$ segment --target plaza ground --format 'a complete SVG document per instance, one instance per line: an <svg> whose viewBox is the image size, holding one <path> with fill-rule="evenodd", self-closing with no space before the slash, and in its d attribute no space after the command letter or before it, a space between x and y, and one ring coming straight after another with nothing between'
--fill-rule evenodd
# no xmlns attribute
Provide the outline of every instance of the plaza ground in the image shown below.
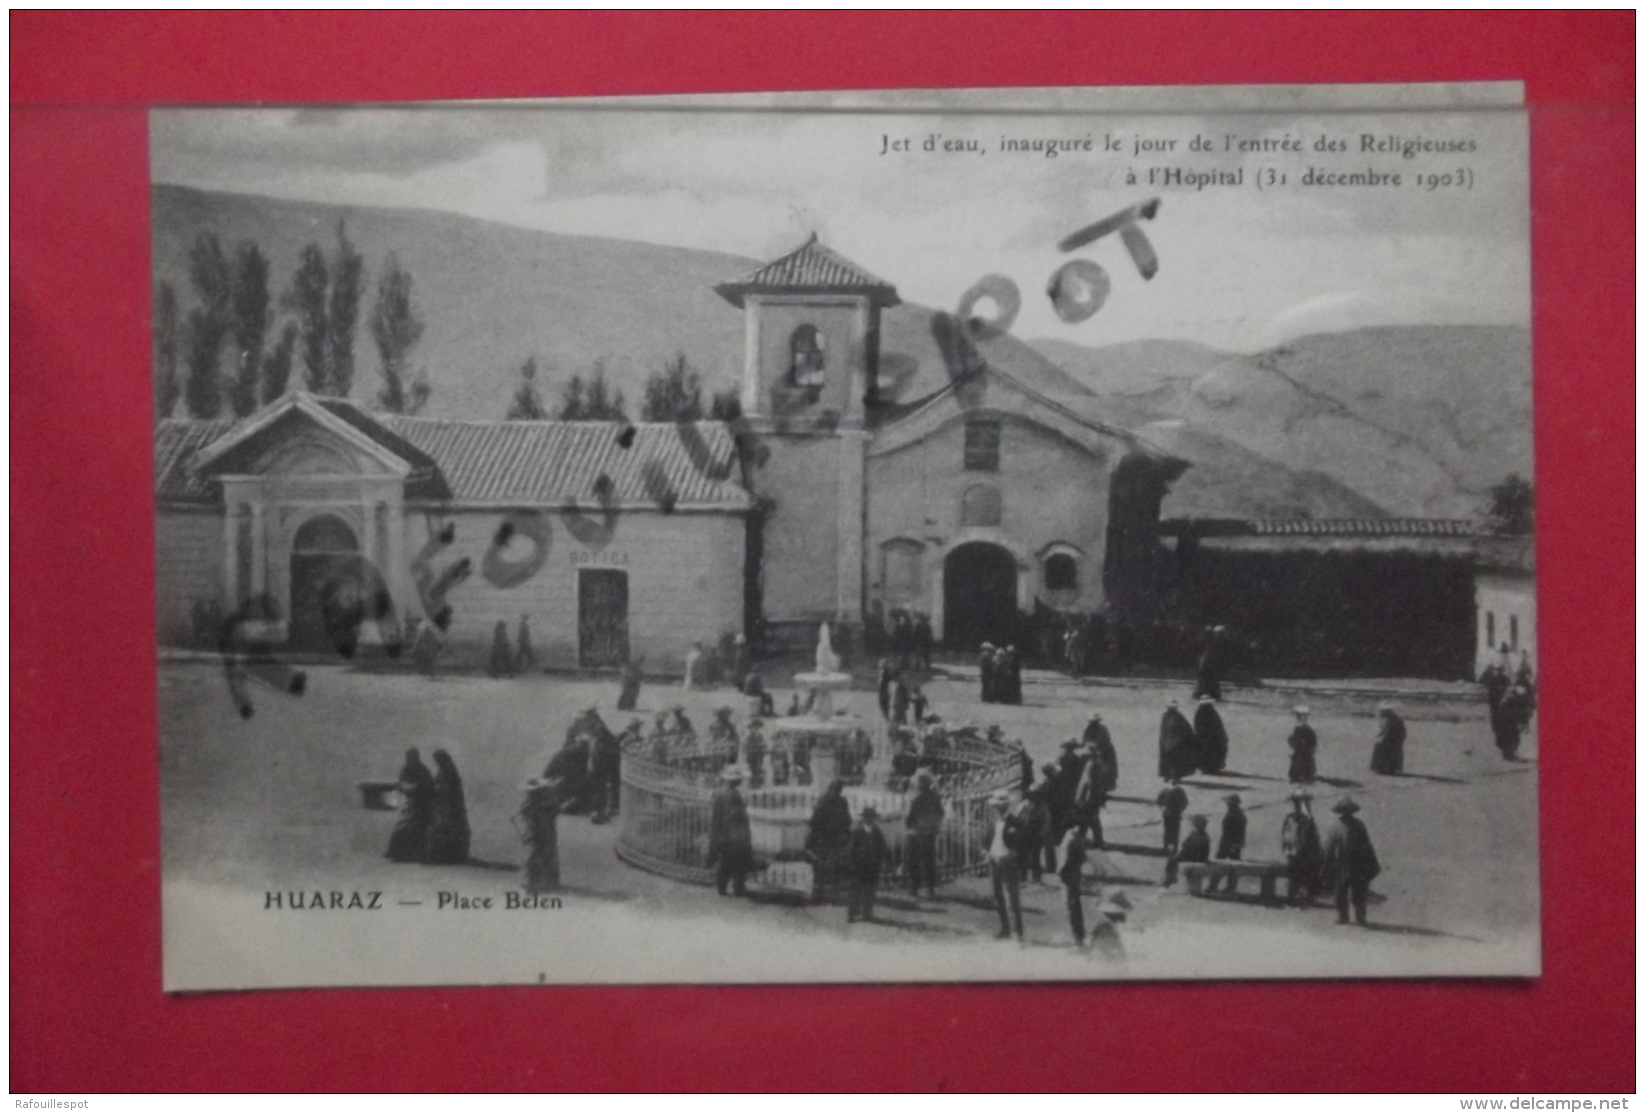
<svg viewBox="0 0 1645 1113"><path fill-rule="evenodd" d="M978 704L973 681L955 669L925 686L935 709L952 721L998 722L1042 764L1100 708L1118 747L1121 782L1103 818L1109 848L1094 857L1086 911L1092 921L1119 891L1133 907L1106 945L1083 955L1071 949L1060 887L1024 884L1025 947L993 941L998 923L985 880L959 878L930 901L886 891L875 923L846 926L844 909L773 897L739 901L632 869L612 853L619 827L566 816L559 825L564 908L535 922L579 925L550 955L500 965L483 954L549 930L481 916L458 922L432 909L441 891L502 901L519 887L524 851L512 823L525 777L539 773L577 710L593 704L615 729L626 723L613 681L540 675L504 680L461 674L435 678L313 665L301 697L253 684L254 716L240 717L218 666L171 660L160 667L162 816L169 988L208 988L212 961L246 961L246 947L266 956L266 985L351 981L355 964L374 965L384 945L436 967L420 980L383 955L383 971L360 982L537 980L570 981L671 980L829 980L834 977L1060 977L1255 976L1426 973L1534 973L1537 961L1536 734L1528 733L1519 763L1504 762L1493 747L1482 702L1465 689L1429 686L1397 700L1410 728L1404 777L1369 774L1375 698L1345 686L1317 685L1306 695L1320 739L1316 811L1324 828L1337 795L1354 794L1386 868L1374 886L1370 930L1335 926L1333 911L1187 897L1181 885L1163 890L1156 772L1158 719L1168 697L1188 705L1186 684L1079 684L1047 674L1030 675L1023 707ZM1227 773L1187 781L1192 810L1211 815L1214 836L1224 793L1239 792L1250 818L1247 859L1278 859L1293 691L1241 687L1227 691L1222 713L1232 739ZM407 746L450 750L464 777L475 859L466 866L392 865L381 856L395 815L363 808L356 781L393 779ZM382 891L398 920L328 913L306 919L289 958L308 974L276 973L292 916L265 909L267 891ZM682 702L701 731L722 702L742 708L731 692L646 685L637 715ZM214 959L185 944L224 914ZM877 715L873 692L854 690L845 700L859 715ZM677 963L652 953L659 937L678 950Z"/></svg>

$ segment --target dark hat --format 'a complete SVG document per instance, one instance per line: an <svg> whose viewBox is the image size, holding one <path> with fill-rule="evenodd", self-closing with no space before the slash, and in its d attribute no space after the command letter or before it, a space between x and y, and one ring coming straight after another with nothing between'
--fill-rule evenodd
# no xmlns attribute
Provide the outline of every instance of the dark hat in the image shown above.
<svg viewBox="0 0 1645 1113"><path fill-rule="evenodd" d="M1088 717L1088 722L1092 722L1101 721L1102 718L1099 711L1093 710Z"/></svg>
<svg viewBox="0 0 1645 1113"><path fill-rule="evenodd" d="M878 813L876 808L872 805L865 805L861 810L860 817L864 819L873 819L878 818Z"/></svg>
<svg viewBox="0 0 1645 1113"><path fill-rule="evenodd" d="M1191 824L1196 827L1205 827L1208 823L1208 817L1202 814L1195 814L1190 817Z"/></svg>
<svg viewBox="0 0 1645 1113"><path fill-rule="evenodd" d="M1077 739L1071 738L1061 743L1061 748L1065 750L1071 750L1079 748L1082 743Z"/></svg>
<svg viewBox="0 0 1645 1113"><path fill-rule="evenodd" d="M1359 805L1350 797L1345 797L1332 807L1332 811L1341 814L1351 814L1360 810Z"/></svg>
<svg viewBox="0 0 1645 1113"><path fill-rule="evenodd" d="M1236 793L1223 796L1224 802L1237 805L1241 803L1241 797Z"/></svg>
<svg viewBox="0 0 1645 1113"><path fill-rule="evenodd" d="M921 769L916 775L917 782L924 785L932 784L934 780L933 774L928 770Z"/></svg>

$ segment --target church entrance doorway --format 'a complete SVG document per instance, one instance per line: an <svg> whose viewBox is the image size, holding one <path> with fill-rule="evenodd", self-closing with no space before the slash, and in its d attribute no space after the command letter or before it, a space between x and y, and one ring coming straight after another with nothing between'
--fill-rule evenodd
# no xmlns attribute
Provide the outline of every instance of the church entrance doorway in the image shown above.
<svg viewBox="0 0 1645 1113"><path fill-rule="evenodd" d="M328 611L336 611L339 591L360 581L359 545L353 530L343 519L324 513L309 520L296 532L291 553L291 616L289 643L293 649L318 652L335 648L332 643L334 619L328 622Z"/></svg>
<svg viewBox="0 0 1645 1113"><path fill-rule="evenodd" d="M970 542L958 546L947 555L944 564L944 644L950 648L971 650L987 641L999 646L1014 642L1018 622L1016 562L1010 552L1000 546L985 542Z"/></svg>

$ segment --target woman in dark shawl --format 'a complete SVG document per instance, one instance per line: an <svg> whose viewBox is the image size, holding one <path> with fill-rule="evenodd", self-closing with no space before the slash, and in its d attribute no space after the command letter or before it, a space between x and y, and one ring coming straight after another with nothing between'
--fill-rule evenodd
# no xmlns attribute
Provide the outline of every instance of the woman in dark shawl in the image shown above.
<svg viewBox="0 0 1645 1113"><path fill-rule="evenodd" d="M428 833L426 861L435 864L462 864L469 858L470 831L461 777L450 755L442 748L432 753L436 769L433 782L431 820Z"/></svg>
<svg viewBox="0 0 1645 1113"><path fill-rule="evenodd" d="M1195 739L1192 726L1179 710L1176 701L1172 700L1163 714L1159 734L1159 776L1164 779L1179 779L1194 773Z"/></svg>
<svg viewBox="0 0 1645 1113"><path fill-rule="evenodd" d="M632 711L636 708L643 681L642 665L644 657L635 657L625 662L622 668L619 697L616 708L621 711Z"/></svg>
<svg viewBox="0 0 1645 1113"><path fill-rule="evenodd" d="M822 901L841 877L844 857L849 848L852 821L849 805L843 795L843 782L837 778L830 783L815 807L806 840L805 849L812 862L814 875L813 900Z"/></svg>
<svg viewBox="0 0 1645 1113"><path fill-rule="evenodd" d="M398 788L403 797L402 809L389 841L386 857L393 862L419 862L423 860L427 843L435 781L416 748L406 750L404 764L398 778Z"/></svg>
<svg viewBox="0 0 1645 1113"><path fill-rule="evenodd" d="M514 676L514 656L509 641L506 622L500 620L495 624L492 649L487 673L494 678Z"/></svg>
<svg viewBox="0 0 1645 1113"><path fill-rule="evenodd" d="M1403 719L1385 702L1379 708L1379 727L1377 740L1373 749L1370 766L1372 772L1387 775L1397 775L1403 772L1403 753L1407 732Z"/></svg>
<svg viewBox="0 0 1645 1113"><path fill-rule="evenodd" d="M1203 773L1220 773L1225 769L1229 745L1228 735L1213 698L1209 696L1200 696L1193 723L1197 744L1197 765Z"/></svg>
<svg viewBox="0 0 1645 1113"><path fill-rule="evenodd" d="M560 868L557 843L558 785L552 780L530 778L525 783L526 797L519 814L522 841L530 848L525 868L525 888L533 895L560 888Z"/></svg>
<svg viewBox="0 0 1645 1113"><path fill-rule="evenodd" d="M1288 780L1294 784L1309 784L1316 779L1317 771L1315 754L1318 746L1317 734L1308 724L1309 709L1303 705L1293 709L1298 722L1288 739L1291 756L1288 773Z"/></svg>

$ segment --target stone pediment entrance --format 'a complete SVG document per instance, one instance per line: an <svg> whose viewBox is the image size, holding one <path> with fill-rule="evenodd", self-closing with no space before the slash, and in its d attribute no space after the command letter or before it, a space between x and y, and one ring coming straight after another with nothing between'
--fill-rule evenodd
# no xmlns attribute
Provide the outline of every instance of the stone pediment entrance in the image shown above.
<svg viewBox="0 0 1645 1113"><path fill-rule="evenodd" d="M201 477L220 481L224 506L224 610L257 616L240 627L244 637L323 650L327 627L326 609L338 595L372 595L376 585L385 585L400 615L410 601L402 586L405 480L423 463L389 447L387 430L376 438L361 420L346 420L311 395L296 392L255 414L200 451L193 465ZM368 643L377 635L369 626L360 635Z"/></svg>

